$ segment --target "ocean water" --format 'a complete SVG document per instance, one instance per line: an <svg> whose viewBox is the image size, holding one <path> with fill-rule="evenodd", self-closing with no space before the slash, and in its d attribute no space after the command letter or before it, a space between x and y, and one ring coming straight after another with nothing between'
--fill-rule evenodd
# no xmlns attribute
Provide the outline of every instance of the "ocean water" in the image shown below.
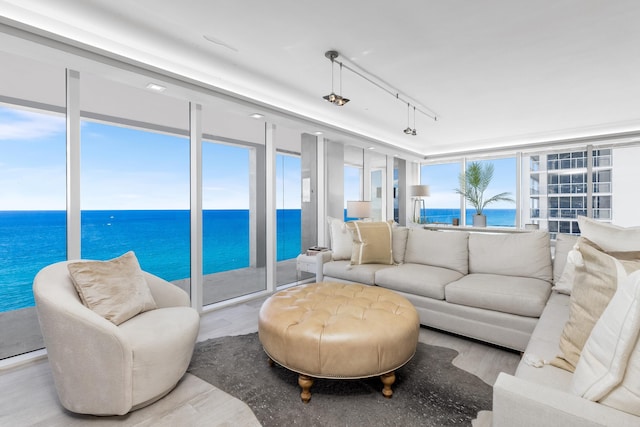
<svg viewBox="0 0 640 427"><path fill-rule="evenodd" d="M487 226L506 227L511 227L515 226L516 209L484 209L483 213L487 216ZM431 223L435 222L439 223L452 224L452 220L455 218L460 218L460 209L424 209L423 214L426 218L427 222ZM476 212L475 209L466 209L466 225L471 226L473 221L473 216Z"/></svg>
<svg viewBox="0 0 640 427"><path fill-rule="evenodd" d="M133 211L82 211L81 258L103 260L116 257L130 250L134 251L143 269L170 281L188 278L190 274L190 242L189 211L179 210L137 210ZM34 277L41 268L66 259L66 215L64 211L0 211L0 312L33 306L34 302L31 289ZM242 268L249 266L249 210L208 210L203 212L203 273L208 274ZM301 251L300 229L301 225L300 210L277 210L277 261L296 257Z"/></svg>
<svg viewBox="0 0 640 427"><path fill-rule="evenodd" d="M130 250L134 251L143 269L170 281L188 278L190 274L190 244L189 211L181 210L137 210L133 211L82 211L81 239L82 258L104 260L114 258ZM31 289L34 277L41 268L66 259L66 217L64 211L0 211L0 312L33 306L34 302ZM203 273L208 274L242 268L249 266L249 210L208 210L203 212ZM300 209L277 210L277 261L294 258L301 252L301 226ZM486 213L489 226L513 226L515 222L515 210L487 209ZM425 209L428 222L451 223L452 219L459 217L459 210L450 209ZM472 211L467 211L467 219L470 226Z"/></svg>

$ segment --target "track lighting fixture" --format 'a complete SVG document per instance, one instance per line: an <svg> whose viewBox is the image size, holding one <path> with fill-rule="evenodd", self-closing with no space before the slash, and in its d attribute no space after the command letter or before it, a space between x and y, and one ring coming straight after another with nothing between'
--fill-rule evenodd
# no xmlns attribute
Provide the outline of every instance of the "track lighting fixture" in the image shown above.
<svg viewBox="0 0 640 427"><path fill-rule="evenodd" d="M351 63L346 63L342 60L337 60L339 54L336 50L325 51L325 57L331 61L332 82L331 87L331 93L322 97L327 101L339 106L342 106L351 100L342 96L342 70L343 66L348 70L403 102L407 102L407 127L403 132L408 135L417 136L416 121L416 111L436 121L438 120L437 115L420 103L409 97L400 93L401 92L379 78L371 74L358 65ZM336 61L340 66L340 91L338 95L334 91L334 64ZM413 124L413 129L410 125L410 110L412 106L414 111Z"/></svg>
<svg viewBox="0 0 640 427"><path fill-rule="evenodd" d="M340 63L340 94L335 94L334 89L334 64L335 60L338 56L338 53L334 51L329 51L325 53L325 56L331 60L331 73L332 79L331 92L329 95L323 96L323 100L324 99L338 106L342 106L349 102L350 100L341 96L342 90L342 63Z"/></svg>
<svg viewBox="0 0 640 427"><path fill-rule="evenodd" d="M416 124L416 108L414 105L413 110L413 128L411 133L414 137L415 136L417 135Z"/></svg>
<svg viewBox="0 0 640 427"><path fill-rule="evenodd" d="M404 133L409 135L410 134L412 133L412 130L409 124L410 109L410 105L411 104L407 103L407 127L408 128L404 129Z"/></svg>

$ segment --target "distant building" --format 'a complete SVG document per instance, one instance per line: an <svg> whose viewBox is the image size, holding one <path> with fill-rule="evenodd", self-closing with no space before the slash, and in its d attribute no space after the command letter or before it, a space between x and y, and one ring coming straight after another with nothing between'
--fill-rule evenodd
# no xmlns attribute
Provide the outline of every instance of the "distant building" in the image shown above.
<svg viewBox="0 0 640 427"><path fill-rule="evenodd" d="M540 228L549 231L554 240L556 233L580 234L577 219L580 214L608 222L612 220L612 149L590 149L583 151L572 151L531 155L529 159L529 222L539 224Z"/></svg>

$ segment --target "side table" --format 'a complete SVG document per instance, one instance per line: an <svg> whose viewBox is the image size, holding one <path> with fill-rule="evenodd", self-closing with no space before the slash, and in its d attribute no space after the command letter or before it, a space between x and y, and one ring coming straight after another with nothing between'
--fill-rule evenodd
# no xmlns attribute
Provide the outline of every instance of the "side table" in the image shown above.
<svg viewBox="0 0 640 427"><path fill-rule="evenodd" d="M316 255L312 255L300 254L296 259L296 279L298 283L301 279L301 273L304 272L312 273L315 277L316 273L316 259L317 261Z"/></svg>

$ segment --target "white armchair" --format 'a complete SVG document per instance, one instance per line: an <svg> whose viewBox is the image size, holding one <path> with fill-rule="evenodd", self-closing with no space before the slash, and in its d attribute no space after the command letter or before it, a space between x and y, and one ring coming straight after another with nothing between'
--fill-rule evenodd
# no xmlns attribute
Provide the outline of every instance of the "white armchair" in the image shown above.
<svg viewBox="0 0 640 427"><path fill-rule="evenodd" d="M158 308L141 313L117 326L83 305L74 286L67 268L68 262L60 262L44 268L35 277L33 288L38 315L58 396L63 406L72 412L99 415L121 415L154 402L171 391L184 374L190 362L199 327L199 314L189 306L189 296L178 287L155 276L145 272L145 277Z"/></svg>

